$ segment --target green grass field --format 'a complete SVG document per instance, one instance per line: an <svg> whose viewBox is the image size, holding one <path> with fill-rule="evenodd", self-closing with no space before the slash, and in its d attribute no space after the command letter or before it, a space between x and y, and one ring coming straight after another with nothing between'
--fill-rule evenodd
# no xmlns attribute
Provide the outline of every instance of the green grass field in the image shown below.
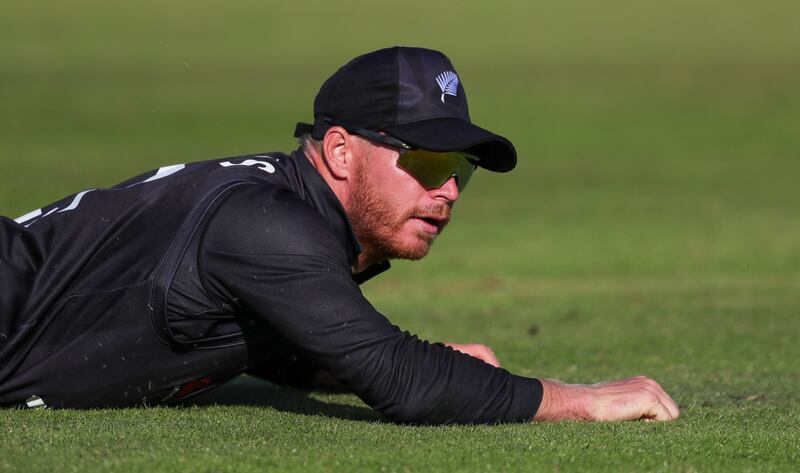
<svg viewBox="0 0 800 473"><path fill-rule="evenodd" d="M295 5L237 0L230 2L22 2L4 5L0 27L0 214L14 217L83 188L111 185L129 176L162 165L261 151L291 149L294 122L309 119L317 87L339 64L360 53L395 44L427 46L449 53L469 93L473 120L514 140L520 154L520 166L510 175L477 174L456 207L452 223L425 262L401 263L363 288L370 300L399 326L433 340L487 343L508 369L521 374L583 383L644 373L658 380L683 408L675 423L557 424L425 427L388 424L352 395L298 391L241 378L184 407L81 411L0 411L0 471L612 471L800 471L800 154L800 33L796 26L800 4L791 1L559 2L306 2Z"/></svg>

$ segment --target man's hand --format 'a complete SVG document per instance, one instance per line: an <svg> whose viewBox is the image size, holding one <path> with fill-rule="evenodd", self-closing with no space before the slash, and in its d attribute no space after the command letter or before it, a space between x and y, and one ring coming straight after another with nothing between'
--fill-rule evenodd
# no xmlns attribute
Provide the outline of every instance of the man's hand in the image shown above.
<svg viewBox="0 0 800 473"><path fill-rule="evenodd" d="M477 358L495 367L500 367L500 363L491 349L485 345L479 344L461 344L445 343L443 344L457 351Z"/></svg>
<svg viewBox="0 0 800 473"><path fill-rule="evenodd" d="M680 414L678 406L656 381L643 376L639 376L631 378L588 385L566 384L556 380L541 379L544 390L542 402L533 420L553 421L558 420L614 421L632 420L664 421L677 419Z"/></svg>

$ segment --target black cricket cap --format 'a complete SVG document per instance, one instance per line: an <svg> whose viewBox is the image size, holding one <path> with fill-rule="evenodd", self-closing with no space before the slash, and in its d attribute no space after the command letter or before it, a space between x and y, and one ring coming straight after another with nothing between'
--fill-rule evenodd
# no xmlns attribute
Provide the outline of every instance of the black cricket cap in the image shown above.
<svg viewBox="0 0 800 473"><path fill-rule="evenodd" d="M314 101L314 124L298 123L295 132L295 137L308 132L314 139L321 140L332 125L331 120L350 130L361 128L387 133L413 147L439 152L454 151L465 151L479 158L479 166L492 171L507 172L514 168L517 161L515 148L509 140L471 123L466 96L462 82L449 59L441 52L423 48L393 47L375 51L355 58L343 66L323 83Z"/></svg>

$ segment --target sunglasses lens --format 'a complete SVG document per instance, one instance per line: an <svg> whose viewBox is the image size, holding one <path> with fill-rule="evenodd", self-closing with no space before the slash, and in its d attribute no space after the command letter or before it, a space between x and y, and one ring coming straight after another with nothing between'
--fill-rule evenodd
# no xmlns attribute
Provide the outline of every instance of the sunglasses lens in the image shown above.
<svg viewBox="0 0 800 473"><path fill-rule="evenodd" d="M457 178L458 188L462 192L476 167L477 159L469 154L458 152L439 153L422 150L411 150L401 154L398 160L398 165L414 177L425 187L431 189L438 188L445 184L454 174Z"/></svg>

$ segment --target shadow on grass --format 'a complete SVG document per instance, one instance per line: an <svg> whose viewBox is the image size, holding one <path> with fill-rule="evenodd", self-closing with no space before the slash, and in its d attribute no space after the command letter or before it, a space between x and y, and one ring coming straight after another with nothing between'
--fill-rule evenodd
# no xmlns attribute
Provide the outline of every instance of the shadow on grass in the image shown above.
<svg viewBox="0 0 800 473"><path fill-rule="evenodd" d="M383 419L381 415L375 411L366 407L323 401L311 397L312 391L293 388L276 385L252 377L240 376L232 381L212 390L194 396L178 404L185 406L209 406L213 405L234 406L269 407L281 411L306 415L322 415L328 417L350 420L365 421L379 421Z"/></svg>

